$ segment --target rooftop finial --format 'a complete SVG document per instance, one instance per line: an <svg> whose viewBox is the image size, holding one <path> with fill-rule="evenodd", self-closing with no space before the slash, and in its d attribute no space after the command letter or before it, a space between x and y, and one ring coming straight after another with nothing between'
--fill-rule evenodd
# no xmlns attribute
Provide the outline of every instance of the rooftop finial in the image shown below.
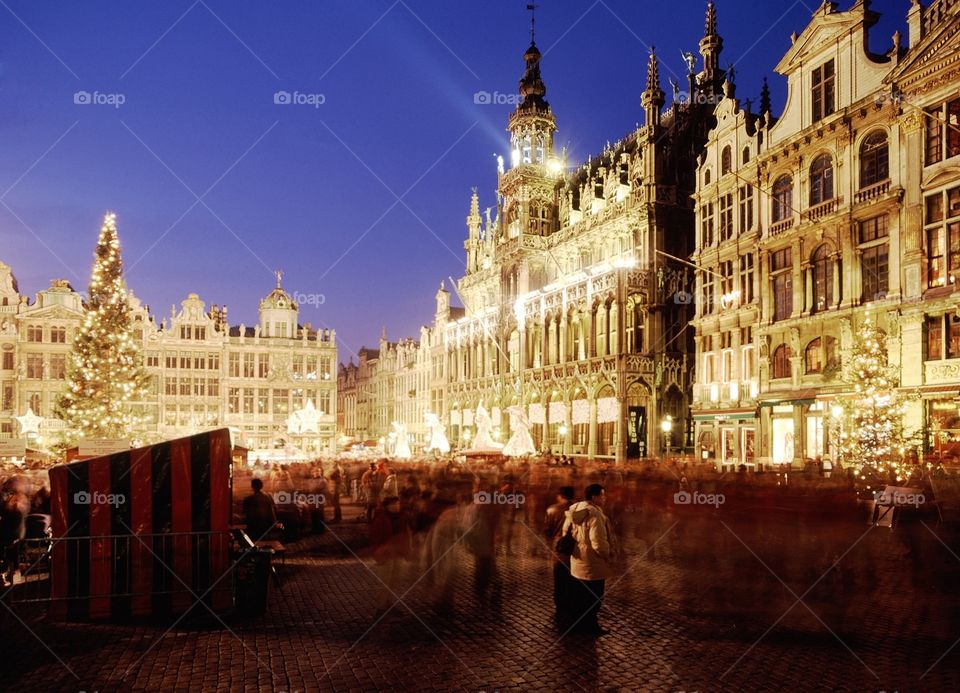
<svg viewBox="0 0 960 693"><path fill-rule="evenodd" d="M282 270L276 270L274 274L275 274L276 279L277 283L277 289L281 288L281 284L282 280L283 272Z"/></svg>
<svg viewBox="0 0 960 693"><path fill-rule="evenodd" d="M713 0L709 0L707 7L705 27L705 36L711 36L716 35L717 31L716 14L715 6Z"/></svg>
<svg viewBox="0 0 960 693"><path fill-rule="evenodd" d="M526 6L531 15L531 44L534 44L535 40L535 11L540 6L534 3L530 3Z"/></svg>

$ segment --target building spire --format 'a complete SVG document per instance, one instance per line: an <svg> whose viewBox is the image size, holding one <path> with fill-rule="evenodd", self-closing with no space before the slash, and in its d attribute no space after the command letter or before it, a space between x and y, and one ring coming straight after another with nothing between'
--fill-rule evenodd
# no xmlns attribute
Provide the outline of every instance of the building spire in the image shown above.
<svg viewBox="0 0 960 693"><path fill-rule="evenodd" d="M717 30L716 8L713 0L708 0L705 25L705 33L700 42L700 52L703 57L703 71L700 83L703 90L711 94L718 94L723 82L723 78L719 66L719 58L723 45L723 41Z"/></svg>
<svg viewBox="0 0 960 693"><path fill-rule="evenodd" d="M532 3L527 4L527 9L531 14L531 45L535 45L535 12L539 5Z"/></svg>
<svg viewBox="0 0 960 693"><path fill-rule="evenodd" d="M760 114L763 115L769 114L771 110L771 101L769 88L766 77L764 77L760 95Z"/></svg>
<svg viewBox="0 0 960 693"><path fill-rule="evenodd" d="M665 102L660 80L658 63L655 52L655 48L651 46L647 69L647 83L646 88L641 97L641 101L646 117L646 124L650 126L659 124L660 110Z"/></svg>

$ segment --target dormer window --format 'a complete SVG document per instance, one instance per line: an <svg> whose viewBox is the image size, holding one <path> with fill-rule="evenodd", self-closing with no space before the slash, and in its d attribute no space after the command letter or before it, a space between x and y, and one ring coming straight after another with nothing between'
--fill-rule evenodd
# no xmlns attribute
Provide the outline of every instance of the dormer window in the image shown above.
<svg viewBox="0 0 960 693"><path fill-rule="evenodd" d="M831 114L835 111L835 75L834 60L832 59L812 71L812 103L813 107L812 120L816 122Z"/></svg>

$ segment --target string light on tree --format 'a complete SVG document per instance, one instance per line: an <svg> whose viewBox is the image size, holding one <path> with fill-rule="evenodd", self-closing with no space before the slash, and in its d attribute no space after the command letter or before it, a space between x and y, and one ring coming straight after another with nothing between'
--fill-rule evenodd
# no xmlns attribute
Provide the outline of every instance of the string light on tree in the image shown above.
<svg viewBox="0 0 960 693"><path fill-rule="evenodd" d="M141 399L145 393L147 377L143 369L139 345L134 340L117 230L115 213L109 212L105 215L96 249L84 320L74 340L69 363L67 390L57 399L56 412L75 436L91 438L127 438L138 422L132 410L131 403Z"/></svg>
<svg viewBox="0 0 960 693"><path fill-rule="evenodd" d="M905 432L904 419L910 398L899 390L899 373L897 368L889 365L886 344L886 333L873 322L869 314L856 336L843 379L851 386L853 393L839 398L833 410L834 417L842 420L839 449L844 461L852 465L858 477L864 480L875 476L882 480L905 481L917 469L907 461L908 453L916 447L917 434Z"/></svg>

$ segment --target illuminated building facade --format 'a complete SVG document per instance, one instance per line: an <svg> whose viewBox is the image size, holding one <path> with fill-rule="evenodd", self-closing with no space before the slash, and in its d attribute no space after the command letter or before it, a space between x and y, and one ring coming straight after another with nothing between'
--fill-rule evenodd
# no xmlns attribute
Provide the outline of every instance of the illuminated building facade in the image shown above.
<svg viewBox="0 0 960 693"><path fill-rule="evenodd" d="M260 303L259 323L254 327L228 325L226 307L210 307L192 293L158 325L146 306L130 295L135 337L142 345L144 365L150 377L147 398L135 405L145 425L137 434L147 439L168 439L222 426L233 428L237 442L248 447L268 450L290 445L309 455L333 452L336 420L335 332L298 325L298 306L279 283ZM64 425L53 416L56 398L65 385L67 361L73 338L84 315L83 298L64 280L55 280L49 288L39 292L34 303L20 294L11 269L0 262L0 438L22 437L18 418L29 410L41 418L37 432L41 444L52 441Z"/></svg>
<svg viewBox="0 0 960 693"><path fill-rule="evenodd" d="M960 342L956 280L960 267L960 62L956 48L960 20L955 3L912 4L907 15L909 49L902 45L899 31L883 54L871 52L869 31L879 18L864 1L838 12L836 3L824 2L775 69L787 79L788 97L781 116L774 118L765 89L757 113L736 99L732 82L716 107L716 122L697 170L697 245L692 259L697 266L696 375L693 396L697 456L720 464L801 463L831 456L832 400L852 387L844 382L842 364L867 314L888 333L889 363L899 371L902 388L919 395L909 415L908 426L927 430L927 452L960 437L957 398L960 388Z"/></svg>

